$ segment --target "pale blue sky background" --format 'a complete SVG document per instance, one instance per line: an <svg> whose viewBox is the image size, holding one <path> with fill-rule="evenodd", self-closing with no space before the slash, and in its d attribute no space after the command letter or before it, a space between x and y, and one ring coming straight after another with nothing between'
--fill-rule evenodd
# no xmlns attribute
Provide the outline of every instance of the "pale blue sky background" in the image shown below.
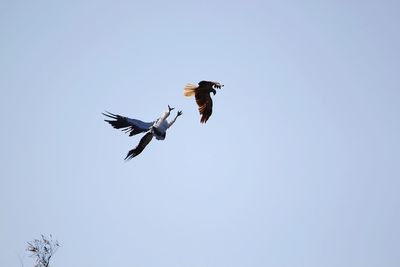
<svg viewBox="0 0 400 267"><path fill-rule="evenodd" d="M72 1L0 1L0 109L1 115L0 266L20 266L19 256L27 267L34 265L25 250L26 242L43 234L52 234L63 244L53 259L53 267L113 266L164 267L213 267L272 266L277 267L400 266L400 120L400 14L399 1ZM154 140L140 156L129 162L122 161L127 151L136 145L140 137L131 138L103 122L101 112L105 110L144 120L154 120L168 104L184 111L163 142ZM203 79L218 81L226 85L214 98L214 113L206 125L201 125L194 100L182 97L182 87L189 82L195 83Z"/></svg>

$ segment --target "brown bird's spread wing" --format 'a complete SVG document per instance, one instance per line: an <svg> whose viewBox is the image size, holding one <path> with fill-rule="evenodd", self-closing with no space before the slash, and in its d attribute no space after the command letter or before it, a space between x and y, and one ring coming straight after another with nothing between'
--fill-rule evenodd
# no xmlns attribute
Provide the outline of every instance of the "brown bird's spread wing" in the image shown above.
<svg viewBox="0 0 400 267"><path fill-rule="evenodd" d="M211 81L203 81L205 80L201 81L198 83L199 87L205 87L203 88L207 87L210 88L214 86L216 83Z"/></svg>
<svg viewBox="0 0 400 267"><path fill-rule="evenodd" d="M196 103L197 103L199 112L202 116L200 122L202 123L206 123L212 113L212 109L213 103L212 99L209 93L210 92L198 90L195 95Z"/></svg>
<svg viewBox="0 0 400 267"><path fill-rule="evenodd" d="M152 140L153 136L151 132L148 132L142 137L138 145L133 149L129 151L125 159L125 160L129 160L140 154L144 149L150 142Z"/></svg>

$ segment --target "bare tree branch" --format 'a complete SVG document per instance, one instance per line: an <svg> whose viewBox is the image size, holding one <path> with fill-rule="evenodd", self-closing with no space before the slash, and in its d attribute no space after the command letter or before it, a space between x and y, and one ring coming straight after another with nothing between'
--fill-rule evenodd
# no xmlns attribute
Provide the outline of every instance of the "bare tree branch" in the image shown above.
<svg viewBox="0 0 400 267"><path fill-rule="evenodd" d="M36 258L36 262L35 267L49 267L50 260L60 246L58 241L53 239L51 234L49 238L45 237L47 236L41 235L41 239L35 239L31 242L27 242L28 245L26 250L32 253L30 256Z"/></svg>

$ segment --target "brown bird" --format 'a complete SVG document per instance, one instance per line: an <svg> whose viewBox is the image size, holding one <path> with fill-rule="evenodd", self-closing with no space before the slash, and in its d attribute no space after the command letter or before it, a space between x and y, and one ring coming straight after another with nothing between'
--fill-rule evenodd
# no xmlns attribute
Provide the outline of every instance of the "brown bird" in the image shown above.
<svg viewBox="0 0 400 267"><path fill-rule="evenodd" d="M224 86L217 82L207 81L202 81L198 83L198 86L191 84L187 84L184 88L184 96L188 97L195 96L196 104L197 102L199 112L201 116L200 123L206 123L212 113L213 102L210 93L216 94L215 88L222 89L220 88Z"/></svg>

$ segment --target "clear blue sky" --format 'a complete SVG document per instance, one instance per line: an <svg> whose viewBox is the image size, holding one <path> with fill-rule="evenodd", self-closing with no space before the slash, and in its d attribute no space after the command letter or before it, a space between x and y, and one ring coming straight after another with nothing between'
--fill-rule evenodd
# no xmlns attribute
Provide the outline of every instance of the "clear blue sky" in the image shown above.
<svg viewBox="0 0 400 267"><path fill-rule="evenodd" d="M296 266L313 267L330 266L391 267L400 266L400 119L400 21L398 1L79 1L16 1L0 2L0 109L1 113L0 266L21 266L19 256L26 267L34 264L25 250L26 242L45 234L52 234L62 244L51 265L61 267L114 266L167 267L291 267ZM185 112L169 131L165 141L154 140L140 156L129 162L122 161L128 151L136 145L140 137L131 138L105 124L101 113L105 110L144 120L154 120L169 104ZM182 94L183 85L204 80L218 81L226 85L214 98L214 113L206 125L201 125L194 99L185 99Z"/></svg>

